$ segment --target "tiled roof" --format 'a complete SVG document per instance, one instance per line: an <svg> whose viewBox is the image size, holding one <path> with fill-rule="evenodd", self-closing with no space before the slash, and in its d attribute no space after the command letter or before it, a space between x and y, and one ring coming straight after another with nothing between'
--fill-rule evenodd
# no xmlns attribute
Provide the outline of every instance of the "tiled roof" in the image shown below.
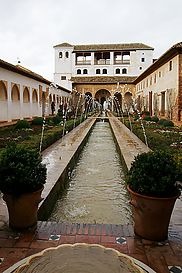
<svg viewBox="0 0 182 273"><path fill-rule="evenodd" d="M136 78L135 83L136 84L152 73L157 69L163 65L167 62L172 58L178 54L182 54L182 42L179 42L171 47L163 54L150 66L141 74Z"/></svg>
<svg viewBox="0 0 182 273"><path fill-rule="evenodd" d="M109 50L129 50L144 49L148 49L152 50L155 49L151 47L142 43L132 43L114 44L94 44L76 45L71 45L68 43L63 43L55 46L53 47L74 47L74 51L93 51L104 50L102 51Z"/></svg>
<svg viewBox="0 0 182 273"><path fill-rule="evenodd" d="M68 43L65 42L54 46L54 48L57 47L72 47L74 46Z"/></svg>
<svg viewBox="0 0 182 273"><path fill-rule="evenodd" d="M124 83L133 83L133 81L138 77L121 76L101 76L93 77L89 76L87 77L72 77L71 80L74 83L119 83L117 82Z"/></svg>
<svg viewBox="0 0 182 273"><path fill-rule="evenodd" d="M182 48L182 42L180 42L172 46L172 48Z"/></svg>
<svg viewBox="0 0 182 273"><path fill-rule="evenodd" d="M82 45L75 45L74 47L74 51L88 51L105 50L127 50L144 49L152 49L153 51L153 48L147 45L140 43L127 43L125 44L100 44Z"/></svg>
<svg viewBox="0 0 182 273"><path fill-rule="evenodd" d="M52 84L50 83L52 82L44 78L40 75L26 68L21 66L22 65L14 65L10 63L6 62L5 61L0 59L0 67L1 67L7 70L12 71L14 72L22 75L33 79L46 84L48 85ZM71 91L61 86L57 85L58 89L60 89L66 92L70 93Z"/></svg>
<svg viewBox="0 0 182 273"><path fill-rule="evenodd" d="M14 65L10 63L6 62L5 61L0 59L0 67L1 67L5 69L9 70L22 75L27 77L32 78L46 84L50 84L51 82L48 80L44 78L40 75L35 73L30 70L19 65Z"/></svg>

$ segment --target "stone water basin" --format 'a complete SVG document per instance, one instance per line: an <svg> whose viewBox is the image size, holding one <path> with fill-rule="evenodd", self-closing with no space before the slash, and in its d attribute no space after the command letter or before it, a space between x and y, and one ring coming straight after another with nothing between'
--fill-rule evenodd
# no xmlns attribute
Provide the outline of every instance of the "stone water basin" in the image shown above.
<svg viewBox="0 0 182 273"><path fill-rule="evenodd" d="M54 273L109 273L142 273L147 272L135 264L132 258L115 250L111 248L106 248L100 245L79 243L79 244L70 245L68 244L61 245L55 248L48 248L41 252L31 256L27 259L25 263L21 265L13 272L18 273L45 273L49 272Z"/></svg>

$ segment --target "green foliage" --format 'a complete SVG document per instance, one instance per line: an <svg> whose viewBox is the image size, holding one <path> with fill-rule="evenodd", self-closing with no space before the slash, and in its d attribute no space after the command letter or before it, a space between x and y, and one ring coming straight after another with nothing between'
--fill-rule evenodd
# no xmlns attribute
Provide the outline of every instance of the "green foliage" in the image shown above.
<svg viewBox="0 0 182 273"><path fill-rule="evenodd" d="M174 123L170 120L166 120L163 122L163 126L166 127L174 127Z"/></svg>
<svg viewBox="0 0 182 273"><path fill-rule="evenodd" d="M163 126L164 121L166 121L166 119L160 119L158 122L158 124Z"/></svg>
<svg viewBox="0 0 182 273"><path fill-rule="evenodd" d="M150 116L150 112L148 111L142 111L141 115Z"/></svg>
<svg viewBox="0 0 182 273"><path fill-rule="evenodd" d="M158 124L163 126L166 127L174 127L174 123L170 120L164 119L160 119L158 122Z"/></svg>
<svg viewBox="0 0 182 273"><path fill-rule="evenodd" d="M24 120L18 120L15 126L15 129L19 129L30 128L31 127L29 122L27 120L23 119Z"/></svg>
<svg viewBox="0 0 182 273"><path fill-rule="evenodd" d="M43 139L42 147L42 151L43 150L47 148L62 137L62 129L53 133L52 131L51 133L51 129L49 132L47 132Z"/></svg>
<svg viewBox="0 0 182 273"><path fill-rule="evenodd" d="M149 116L145 116L144 115L143 120L147 121L151 121L151 117Z"/></svg>
<svg viewBox="0 0 182 273"><path fill-rule="evenodd" d="M127 178L127 183L133 191L143 195L155 197L167 197L172 196L177 193L177 188L175 184L178 178L179 174L178 168L173 156L171 154L164 151L153 151L141 154L136 157L128 173Z"/></svg>
<svg viewBox="0 0 182 273"><path fill-rule="evenodd" d="M151 121L156 122L160 121L158 120L160 119L156 116L152 116L151 119Z"/></svg>
<svg viewBox="0 0 182 273"><path fill-rule="evenodd" d="M43 124L43 118L41 117L37 117L32 120L32 125L38 125L42 126Z"/></svg>
<svg viewBox="0 0 182 273"><path fill-rule="evenodd" d="M12 143L6 147L3 151L0 156L0 189L3 193L7 193L16 196L18 196L24 193L32 192L38 190L43 186L46 181L46 166L41 163L41 157L38 150L34 150L29 147L25 147Z"/></svg>
<svg viewBox="0 0 182 273"><path fill-rule="evenodd" d="M54 124L55 125L61 124L59 123L63 120L62 119L59 115L57 115L53 117L52 120Z"/></svg>

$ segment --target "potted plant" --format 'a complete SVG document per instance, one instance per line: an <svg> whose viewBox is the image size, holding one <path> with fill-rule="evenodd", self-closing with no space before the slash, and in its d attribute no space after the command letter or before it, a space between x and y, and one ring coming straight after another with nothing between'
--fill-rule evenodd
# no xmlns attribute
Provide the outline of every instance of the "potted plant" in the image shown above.
<svg viewBox="0 0 182 273"><path fill-rule="evenodd" d="M9 215L9 226L13 228L20 229L27 228L33 226L37 223L37 217L38 203L42 200L41 195L44 185L46 181L46 167L41 161L41 157L38 151L33 149L29 147L25 147L13 144L9 144L5 149L0 156L0 190L3 194L3 198L7 204Z"/></svg>
<svg viewBox="0 0 182 273"><path fill-rule="evenodd" d="M172 211L176 200L179 196L180 192L175 181L179 180L179 170L176 162L171 154L163 151L151 151L149 152L138 155L133 162L126 178L127 186L131 199L130 203L133 207L134 225L134 230L136 234L146 239L157 241L161 241L166 239L168 235L168 228Z"/></svg>

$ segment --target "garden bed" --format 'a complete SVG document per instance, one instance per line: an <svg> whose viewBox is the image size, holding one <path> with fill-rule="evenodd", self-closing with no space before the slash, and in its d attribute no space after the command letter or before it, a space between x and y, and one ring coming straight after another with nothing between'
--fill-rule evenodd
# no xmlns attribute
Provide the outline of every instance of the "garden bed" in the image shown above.
<svg viewBox="0 0 182 273"><path fill-rule="evenodd" d="M43 123L38 124L34 124L30 122L27 126L27 128L23 128L17 127L17 124L6 127L1 127L0 130L0 152L11 142L15 142L16 144L27 145L25 146L30 146L33 148L39 149L40 145ZM57 124L51 123L51 126L50 124L50 120L46 120L44 130L42 147L41 150L43 150L50 146L52 144L63 136L63 130L64 130L64 134L68 132L73 129L74 125L76 126L80 124L81 121L79 116L76 121L76 122L72 119L67 121L64 129L63 123L63 121Z"/></svg>
<svg viewBox="0 0 182 273"><path fill-rule="evenodd" d="M151 150L163 150L172 154L173 154L177 161L179 165L179 168L182 169L182 128L177 126L171 127L165 127L157 123L143 120L142 122L144 127L148 145ZM141 121L132 121L130 127L130 123L129 120L125 118L124 122L127 127L131 130L131 125L132 127L132 132L138 137L145 143L145 139L144 134L141 123Z"/></svg>

